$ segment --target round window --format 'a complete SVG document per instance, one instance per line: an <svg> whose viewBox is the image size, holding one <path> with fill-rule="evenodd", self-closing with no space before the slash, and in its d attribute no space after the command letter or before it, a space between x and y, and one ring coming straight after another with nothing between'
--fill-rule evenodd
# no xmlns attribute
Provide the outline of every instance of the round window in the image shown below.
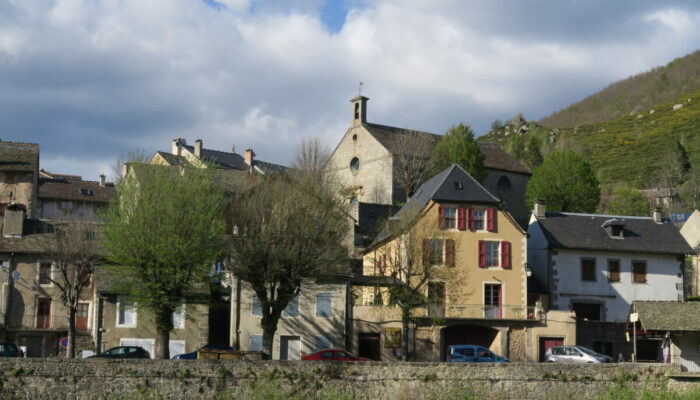
<svg viewBox="0 0 700 400"><path fill-rule="evenodd" d="M355 172L359 170L359 159L356 157L355 157L351 160L350 165L351 170Z"/></svg>

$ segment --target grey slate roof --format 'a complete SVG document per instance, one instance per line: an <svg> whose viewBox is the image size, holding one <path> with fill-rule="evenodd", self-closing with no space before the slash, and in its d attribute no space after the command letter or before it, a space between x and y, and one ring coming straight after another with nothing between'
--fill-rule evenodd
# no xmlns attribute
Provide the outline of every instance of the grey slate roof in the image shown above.
<svg viewBox="0 0 700 400"><path fill-rule="evenodd" d="M248 170L249 166L245 161L244 157L237 153L225 152L203 148L201 149L201 158L213 161L217 168L241 170ZM281 165L253 159L253 165L259 168L265 172L279 172L283 171L287 168ZM183 145L186 149L194 154L194 146Z"/></svg>
<svg viewBox="0 0 700 400"><path fill-rule="evenodd" d="M430 201L493 205L497 205L501 202L482 186L463 169L458 164L454 164L421 185L416 192L406 203L392 219L401 219L419 210L423 210ZM386 228L379 234L370 247L377 243L382 241L390 235Z"/></svg>
<svg viewBox="0 0 700 400"><path fill-rule="evenodd" d="M652 218L646 217L616 216L605 215L547 212L546 217L537 219L551 248L593 250L645 253L670 254L679 255L692 254L693 251L681 235L678 229L670 222L656 223ZM602 226L607 221L614 218L624 226L623 234L625 239L611 238Z"/></svg>
<svg viewBox="0 0 700 400"><path fill-rule="evenodd" d="M394 154L399 154L403 152L410 151L414 152L413 156L428 158L432 152L437 143L442 139L442 135L426 132L394 127L372 123L366 123L362 126L369 131L388 151ZM520 163L506 152L496 143L477 141L481 151L484 156L484 164L485 168L502 170L526 174L531 174L531 171ZM412 143L407 145L406 140L407 136Z"/></svg>
<svg viewBox="0 0 700 400"><path fill-rule="evenodd" d="M649 301L634 301L632 305L634 309L639 315L639 319L644 330L651 331L700 331L700 302Z"/></svg>
<svg viewBox="0 0 700 400"><path fill-rule="evenodd" d="M116 189L112 183L102 186L97 182L93 181L73 180L67 180L62 178L56 179L39 178L39 184L38 197L44 199L78 200L80 201L106 203L114 196Z"/></svg>

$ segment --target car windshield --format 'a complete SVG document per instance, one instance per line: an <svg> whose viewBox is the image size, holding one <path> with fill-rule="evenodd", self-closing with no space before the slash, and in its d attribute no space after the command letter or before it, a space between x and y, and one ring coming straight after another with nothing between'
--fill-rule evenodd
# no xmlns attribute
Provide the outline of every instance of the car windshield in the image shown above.
<svg viewBox="0 0 700 400"><path fill-rule="evenodd" d="M582 346L577 346L576 348L582 352L590 356L597 357L602 356L592 350Z"/></svg>

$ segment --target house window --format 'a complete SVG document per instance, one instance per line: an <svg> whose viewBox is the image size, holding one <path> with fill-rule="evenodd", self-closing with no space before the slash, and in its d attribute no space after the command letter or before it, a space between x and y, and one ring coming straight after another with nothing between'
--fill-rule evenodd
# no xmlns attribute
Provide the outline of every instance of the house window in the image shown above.
<svg viewBox="0 0 700 400"><path fill-rule="evenodd" d="M37 306L37 329L46 329L50 328L51 310L51 298L39 298Z"/></svg>
<svg viewBox="0 0 700 400"><path fill-rule="evenodd" d="M184 329L185 325L185 304L183 303L175 309L172 314L171 318L174 329Z"/></svg>
<svg viewBox="0 0 700 400"><path fill-rule="evenodd" d="M117 304L117 321L116 323L117 327L136 327L137 315L135 304L131 299L124 297L118 297Z"/></svg>
<svg viewBox="0 0 700 400"><path fill-rule="evenodd" d="M501 311L501 284L486 284L484 288L484 317L494 319L500 319L502 314Z"/></svg>
<svg viewBox="0 0 700 400"><path fill-rule="evenodd" d="M633 283L646 283L646 261L633 261L632 264L633 279Z"/></svg>
<svg viewBox="0 0 700 400"><path fill-rule="evenodd" d="M288 317L298 317L299 315L299 297L298 295L292 299L287 305L283 313L283 316Z"/></svg>
<svg viewBox="0 0 700 400"><path fill-rule="evenodd" d="M316 317L322 317L327 318L331 316L331 293L318 293L316 296Z"/></svg>
<svg viewBox="0 0 700 400"><path fill-rule="evenodd" d="M601 304L579 303L573 303L573 309L578 319L585 319L593 321L601 321Z"/></svg>
<svg viewBox="0 0 700 400"><path fill-rule="evenodd" d="M457 209L449 207L441 207L442 213L442 229L457 229Z"/></svg>
<svg viewBox="0 0 700 400"><path fill-rule="evenodd" d="M316 337L315 335L315 351L318 351L331 348L331 344L329 338L326 337L321 335L317 335Z"/></svg>
<svg viewBox="0 0 700 400"><path fill-rule="evenodd" d="M589 258L581 259L581 277L582 281L596 281L595 264L595 259Z"/></svg>
<svg viewBox="0 0 700 400"><path fill-rule="evenodd" d="M473 229L476 230L484 230L485 228L484 221L485 223L485 210L481 209L474 209L473 212Z"/></svg>
<svg viewBox="0 0 700 400"><path fill-rule="evenodd" d="M76 330L81 331L88 331L89 303L79 303L77 307L76 314Z"/></svg>
<svg viewBox="0 0 700 400"><path fill-rule="evenodd" d="M52 284L51 279L52 267L52 263L40 263L39 266L39 276L38 280L40 285L48 285Z"/></svg>
<svg viewBox="0 0 700 400"><path fill-rule="evenodd" d="M254 292L252 296L252 301L251 312L253 316L262 316L262 305L260 300L257 295Z"/></svg>
<svg viewBox="0 0 700 400"><path fill-rule="evenodd" d="M429 282L428 284L429 316L440 317L440 318L445 317L445 282Z"/></svg>
<svg viewBox="0 0 700 400"><path fill-rule="evenodd" d="M430 239L430 265L443 265L443 239Z"/></svg>
<svg viewBox="0 0 700 400"><path fill-rule="evenodd" d="M499 266L499 254L500 242L492 241L485 241L485 267L495 266Z"/></svg>
<svg viewBox="0 0 700 400"><path fill-rule="evenodd" d="M619 260L608 260L608 273L609 281L612 282L619 282L620 280L620 264Z"/></svg>
<svg viewBox="0 0 700 400"><path fill-rule="evenodd" d="M623 234L624 226L620 225L612 225L611 228L611 236L616 237L623 237Z"/></svg>
<svg viewBox="0 0 700 400"><path fill-rule="evenodd" d="M249 350L252 351L262 351L263 339L263 335L259 334L254 334L250 336L250 345Z"/></svg>

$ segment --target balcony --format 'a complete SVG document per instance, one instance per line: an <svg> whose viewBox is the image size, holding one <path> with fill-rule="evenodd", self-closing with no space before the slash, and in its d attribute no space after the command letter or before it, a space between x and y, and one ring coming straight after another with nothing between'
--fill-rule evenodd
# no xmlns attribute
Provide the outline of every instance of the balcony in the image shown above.
<svg viewBox="0 0 700 400"><path fill-rule="evenodd" d="M413 315L417 317L425 317L459 319L516 320L533 320L541 318L540 314L543 310L534 306L527 307L520 305L487 306L480 304L452 304L447 306L439 305L431 305L419 308L413 310ZM368 305L355 305L353 309L354 318L364 319L374 321L390 319L400 319L400 309L396 306Z"/></svg>

